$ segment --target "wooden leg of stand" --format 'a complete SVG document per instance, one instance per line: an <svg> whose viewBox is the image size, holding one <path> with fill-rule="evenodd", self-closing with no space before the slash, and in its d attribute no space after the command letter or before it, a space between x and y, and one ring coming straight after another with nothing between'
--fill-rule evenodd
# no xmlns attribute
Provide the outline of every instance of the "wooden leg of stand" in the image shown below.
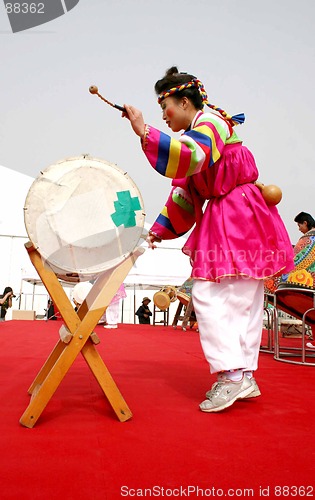
<svg viewBox="0 0 315 500"><path fill-rule="evenodd" d="M34 387L33 395L27 408L20 419L20 423L25 427L32 428L35 424L54 393L70 367L69 356L67 356L67 364L63 361L62 366L60 363L56 363L50 371L43 383Z"/></svg>
<svg viewBox="0 0 315 500"><path fill-rule="evenodd" d="M193 306L192 299L190 299L188 304L186 310L183 320L182 325L183 330L186 330L187 325L190 319L191 313L193 309Z"/></svg>
<svg viewBox="0 0 315 500"><path fill-rule="evenodd" d="M132 414L106 366L95 347L93 343L89 340L82 349L82 353L87 363L99 384L120 421L122 422L131 418Z"/></svg>
<svg viewBox="0 0 315 500"><path fill-rule="evenodd" d="M74 335L69 344L62 346L58 343L31 386L32 397L29 405L20 419L20 423L29 428L33 427L79 353L81 352L116 414L121 422L131 418L132 414L92 342L90 336L107 306L130 270L141 251L130 256L118 266L99 276L77 314L74 310L69 300L52 270L44 264L40 256L36 250L29 247L28 250L32 261L48 291L52 299L56 304L69 330Z"/></svg>
<svg viewBox="0 0 315 500"><path fill-rule="evenodd" d="M53 366L56 362L60 355L63 351L66 346L61 340L59 340L51 353L44 364L31 385L28 390L28 394L32 394L36 386L43 384L42 383L45 379Z"/></svg>
<svg viewBox="0 0 315 500"><path fill-rule="evenodd" d="M91 314L87 314L74 334L72 341L66 345L40 386L36 386L36 394L33 393L34 397L32 397L28 407L20 419L20 423L25 426L30 428L35 425L42 412L53 395L80 352L89 338L90 332L94 329L95 325L94 319L92 313L95 311L91 311Z"/></svg>
<svg viewBox="0 0 315 500"><path fill-rule="evenodd" d="M174 317L172 325L175 329L180 318L182 309L183 307L183 305L180 301L179 303L176 312L174 316Z"/></svg>

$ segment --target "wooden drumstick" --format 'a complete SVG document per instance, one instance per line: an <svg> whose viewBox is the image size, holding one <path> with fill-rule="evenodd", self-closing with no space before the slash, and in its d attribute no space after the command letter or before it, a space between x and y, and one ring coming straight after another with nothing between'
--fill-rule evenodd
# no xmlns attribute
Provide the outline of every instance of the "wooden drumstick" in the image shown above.
<svg viewBox="0 0 315 500"><path fill-rule="evenodd" d="M98 87L93 85L89 87L89 91L91 94L95 94L106 103L111 106L123 112L126 112L126 109L123 107L113 103L104 98L98 91Z"/></svg>

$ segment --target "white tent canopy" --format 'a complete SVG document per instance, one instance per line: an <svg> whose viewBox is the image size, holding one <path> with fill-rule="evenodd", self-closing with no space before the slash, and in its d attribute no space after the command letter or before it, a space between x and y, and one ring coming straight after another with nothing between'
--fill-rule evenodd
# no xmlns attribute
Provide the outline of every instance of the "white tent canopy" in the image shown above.
<svg viewBox="0 0 315 500"><path fill-rule="evenodd" d="M181 250L186 240L184 237L173 240L164 240L160 243L157 243L157 248L153 250L149 248L147 242L142 242L141 246L147 249L137 260L131 271L125 280L125 284L157 285L159 286L170 285L179 286L190 276L191 268L188 257L183 254ZM145 222L145 227L144 234L146 234L151 225Z"/></svg>
<svg viewBox="0 0 315 500"><path fill-rule="evenodd" d="M25 250L24 244L28 239L24 223L24 213L23 209L27 193L34 180L32 177L25 175L2 166L0 166L0 236L1 251L0 268L0 292L1 294L6 286L11 286L17 296L18 295L22 277L30 273L35 273L34 269ZM16 303L13 301L13 307L16 308Z"/></svg>
<svg viewBox="0 0 315 500"><path fill-rule="evenodd" d="M24 216L23 211L25 199L29 189L34 180L32 177L25 175L2 166L0 166L0 174L1 178L0 187L0 235L19 236L27 236L24 223Z"/></svg>

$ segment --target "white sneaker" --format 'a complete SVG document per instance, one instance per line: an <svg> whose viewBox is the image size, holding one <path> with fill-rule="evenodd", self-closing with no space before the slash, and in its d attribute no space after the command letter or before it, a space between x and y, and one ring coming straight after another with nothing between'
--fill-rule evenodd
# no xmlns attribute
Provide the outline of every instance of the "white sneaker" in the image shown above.
<svg viewBox="0 0 315 500"><path fill-rule="evenodd" d="M306 347L313 349L315 349L315 344L314 346L311 342L307 342L306 345Z"/></svg>
<svg viewBox="0 0 315 500"><path fill-rule="evenodd" d="M257 383L254 377L250 378L249 379L254 389L249 395L244 397L243 399L259 397L261 394L261 392ZM208 399L211 394L211 390L209 390L206 394L206 396Z"/></svg>
<svg viewBox="0 0 315 500"><path fill-rule="evenodd" d="M207 392L207 399L200 404L201 411L208 412L218 412L232 405L236 400L245 398L254 391L254 387L248 377L244 376L241 381L237 382L232 381L223 375L218 377L218 381L214 383L210 391Z"/></svg>
<svg viewBox="0 0 315 500"><path fill-rule="evenodd" d="M254 377L250 378L252 379L249 379L254 389L247 397L246 395L244 399L259 397L261 394L261 392L257 383Z"/></svg>
<svg viewBox="0 0 315 500"><path fill-rule="evenodd" d="M113 324L109 325L111 324L108 324L104 325L104 328L109 329L117 329L118 327L118 326L116 323L115 325Z"/></svg>

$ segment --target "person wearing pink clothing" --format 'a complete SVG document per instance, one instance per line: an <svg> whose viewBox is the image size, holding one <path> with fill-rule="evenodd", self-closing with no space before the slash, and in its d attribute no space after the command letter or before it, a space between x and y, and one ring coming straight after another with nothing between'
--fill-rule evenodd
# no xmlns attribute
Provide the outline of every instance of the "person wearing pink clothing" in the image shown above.
<svg viewBox="0 0 315 500"><path fill-rule="evenodd" d="M260 190L254 183L259 177L253 154L242 144L233 127L244 122L244 114L231 116L222 109L210 103L203 84L193 74L179 73L177 67L172 67L154 86L162 112L163 119L173 132L183 132L179 139L174 139L167 134L145 123L141 111L127 104L122 116L128 118L135 133L141 138L142 148L151 166L160 174L172 179L172 189L163 209L151 228L147 241L152 250L160 240L179 237L194 227L182 251L189 256L192 266L191 276L194 280L192 296L200 334L201 344L211 372L217 374L217 380L206 394L206 400L199 405L203 412L218 412L230 406L237 400L259 396L260 391L253 372L257 371L263 314L264 279L288 272L293 268L293 251L287 232L276 208L267 205ZM204 104L209 107L210 111L204 112Z"/></svg>
<svg viewBox="0 0 315 500"><path fill-rule="evenodd" d="M120 301L127 296L125 289L124 284L121 284L118 290L112 299L110 303L100 321L101 322L105 322L104 328L109 329L118 329L119 313Z"/></svg>

